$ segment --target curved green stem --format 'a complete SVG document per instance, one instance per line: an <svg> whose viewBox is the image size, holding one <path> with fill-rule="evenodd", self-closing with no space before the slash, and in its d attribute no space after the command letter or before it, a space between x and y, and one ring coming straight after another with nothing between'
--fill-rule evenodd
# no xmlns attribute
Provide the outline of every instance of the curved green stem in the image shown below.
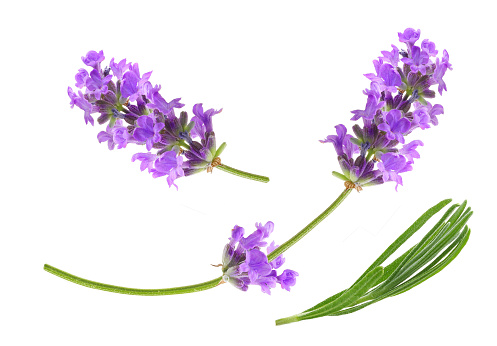
<svg viewBox="0 0 497 346"><path fill-rule="evenodd" d="M317 217L313 220L305 227L298 233L286 242L281 245L273 251L268 255L268 261L271 261L287 250L301 239L306 235L314 228L334 211L352 191L352 189L345 189L331 205Z"/></svg>
<svg viewBox="0 0 497 346"><path fill-rule="evenodd" d="M116 293L132 295L150 296L169 295L181 294L197 292L213 288L219 285L222 281L222 277L219 277L210 281L194 285L171 288L159 289L140 289L123 287L105 284L81 278L58 269L47 264L44 265L44 270L52 274L74 283L91 288Z"/></svg>
<svg viewBox="0 0 497 346"><path fill-rule="evenodd" d="M224 164L219 164L219 165L215 167L223 171L240 177L252 180L266 183L269 182L269 178L264 176L254 174L242 171L231 167Z"/></svg>

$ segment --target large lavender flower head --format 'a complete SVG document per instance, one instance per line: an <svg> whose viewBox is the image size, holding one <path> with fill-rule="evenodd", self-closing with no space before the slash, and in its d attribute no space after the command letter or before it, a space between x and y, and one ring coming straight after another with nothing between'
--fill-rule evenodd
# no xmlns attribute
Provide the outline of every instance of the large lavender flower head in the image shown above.
<svg viewBox="0 0 497 346"><path fill-rule="evenodd" d="M102 125L108 123L106 131L101 131L97 136L99 142L107 142L109 150L125 148L129 142L144 146L147 152L134 154L131 161L139 160L141 171L148 169L154 178L165 176L169 186L177 186L174 182L177 178L205 171L212 172L213 168L221 163L219 156L227 144L223 143L217 148L211 117L223 110L208 109L204 111L201 103L193 106L194 117L189 121L187 112L183 111L178 118L174 110L184 107L179 97L168 102L160 93L161 85L151 85L150 79L152 71L141 74L137 63L128 62L124 59L117 63L111 58L108 69L101 67L105 57L103 52L90 51L81 59L91 71L81 68L75 76L77 93L69 86L68 91L71 107L77 106L84 111L84 120L94 125L94 119L92 115L98 113L97 122Z"/></svg>
<svg viewBox="0 0 497 346"><path fill-rule="evenodd" d="M447 90L443 77L448 68L452 70L447 51L443 50L442 59L438 58L435 44L427 39L423 40L420 46L415 45L420 36L420 30L408 28L402 33L398 32L399 41L406 44L406 50L400 50L392 44L393 51L381 51L383 56L373 61L376 73L364 74L371 81L370 88L363 92L367 97L365 110L354 110L352 120L363 119L363 126L356 124L352 127L355 136L348 134L345 125L336 126L337 135L329 135L322 143L333 143L343 173L333 172L333 175L345 181L345 186L360 191L362 187L381 184L388 181L396 181L396 188L404 183L400 174L412 170L413 159L421 157L415 148L424 144L418 140L413 140L407 143L405 137L418 128L426 129L439 124L436 116L444 113L443 107L439 104L432 105L428 100L434 98L437 94L430 87L438 84L438 90L441 96L443 90Z"/></svg>
<svg viewBox="0 0 497 346"><path fill-rule="evenodd" d="M281 255L269 263L267 255L278 247L272 242L269 246L266 240L274 230L274 224L270 221L263 225L260 223L256 223L256 230L248 236L244 238L244 228L237 226L234 227L229 242L225 247L223 252L222 261L223 281L228 282L243 291L248 290L248 285L258 285L264 293L270 294L270 289L276 287L278 283L282 288L290 291L290 288L295 285L298 273L289 269L285 269L279 276L276 270L284 264L285 260ZM262 251L263 247L267 247L267 254Z"/></svg>

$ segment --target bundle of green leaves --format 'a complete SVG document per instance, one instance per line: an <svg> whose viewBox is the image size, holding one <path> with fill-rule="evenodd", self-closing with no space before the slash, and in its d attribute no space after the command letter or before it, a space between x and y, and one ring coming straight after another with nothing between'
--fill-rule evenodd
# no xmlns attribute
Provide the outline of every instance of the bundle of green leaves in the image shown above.
<svg viewBox="0 0 497 346"><path fill-rule="evenodd" d="M450 198L439 203L427 211L419 218L381 254L379 258L361 275L351 287L332 296L303 312L289 317L276 320L276 326L326 316L337 316L352 313L384 299L406 292L439 272L455 259L468 241L470 234L470 230L466 223L473 213L465 201L460 205L455 204L451 206L437 223L424 237L419 243L412 247L388 265L384 267L381 266L393 253L417 231L434 215L450 203Z"/></svg>

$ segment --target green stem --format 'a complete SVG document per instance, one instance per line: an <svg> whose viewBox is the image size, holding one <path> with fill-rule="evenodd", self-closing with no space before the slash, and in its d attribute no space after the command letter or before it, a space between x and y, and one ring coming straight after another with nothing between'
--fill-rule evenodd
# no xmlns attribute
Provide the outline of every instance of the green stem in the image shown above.
<svg viewBox="0 0 497 346"><path fill-rule="evenodd" d="M235 169L231 167L224 164L219 164L219 165L215 167L223 171L240 177L252 180L266 183L269 182L269 178L267 177L254 174Z"/></svg>
<svg viewBox="0 0 497 346"><path fill-rule="evenodd" d="M366 161L369 161L373 155L374 151L373 153L373 150L369 149L371 150L368 150L368 154L366 158Z"/></svg>
<svg viewBox="0 0 497 346"><path fill-rule="evenodd" d="M197 292L213 288L219 285L222 281L222 277L219 277L210 281L194 285L171 288L159 289L140 289L123 287L105 284L85 279L78 277L46 264L44 266L44 270L52 274L74 283L91 288L116 293L132 295L150 296L171 295L189 293Z"/></svg>
<svg viewBox="0 0 497 346"><path fill-rule="evenodd" d="M313 220L305 227L298 233L286 242L281 245L273 251L268 255L268 261L271 261L287 250L305 236L321 222L333 212L352 191L352 189L345 189L331 205L317 217Z"/></svg>
<svg viewBox="0 0 497 346"><path fill-rule="evenodd" d="M190 150L190 146L186 143L185 142L184 140L180 140L179 142L179 146L185 148L186 150Z"/></svg>
<svg viewBox="0 0 497 346"><path fill-rule="evenodd" d="M281 325L287 324L300 321L299 320L298 317L298 315L294 315L286 318L282 318L275 321L276 326Z"/></svg>

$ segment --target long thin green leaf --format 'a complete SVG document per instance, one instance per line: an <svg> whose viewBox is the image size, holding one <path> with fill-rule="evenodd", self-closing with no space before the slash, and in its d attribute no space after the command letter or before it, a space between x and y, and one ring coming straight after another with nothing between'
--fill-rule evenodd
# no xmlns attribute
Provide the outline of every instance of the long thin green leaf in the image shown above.
<svg viewBox="0 0 497 346"><path fill-rule="evenodd" d="M353 285L336 300L317 309L312 311L303 313L298 315L298 320L302 320L315 318L328 315L333 312L348 306L365 294L377 281L383 274L383 267L380 266L370 271L363 279Z"/></svg>
<svg viewBox="0 0 497 346"><path fill-rule="evenodd" d="M466 199L459 207L452 216L449 220L448 222L452 223L450 224L455 224L456 220L459 219L459 218L464 211L466 207L467 203Z"/></svg>

